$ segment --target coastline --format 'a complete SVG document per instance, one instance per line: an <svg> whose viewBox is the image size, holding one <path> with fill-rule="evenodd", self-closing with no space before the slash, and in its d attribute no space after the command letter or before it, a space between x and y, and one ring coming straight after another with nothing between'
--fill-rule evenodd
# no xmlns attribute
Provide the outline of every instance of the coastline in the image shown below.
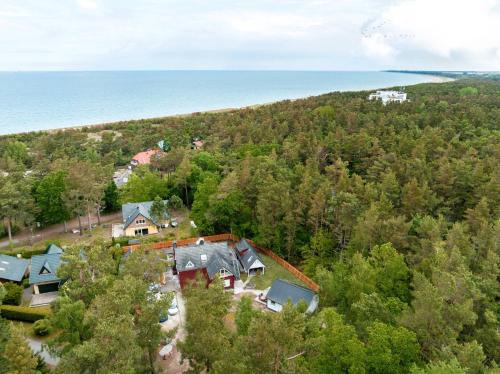
<svg viewBox="0 0 500 374"><path fill-rule="evenodd" d="M343 90L331 91L314 95L288 99L280 99L238 107L221 108L191 112L149 117L112 120L107 122L83 124L47 129L25 131L8 134L0 134L0 138L37 133L41 133L52 134L61 131L68 131L89 129L93 129L97 130L112 125L129 122L146 120L150 121L159 120L163 120L169 118L185 118L202 114L210 114L227 113L240 110L256 109L261 107L275 104L284 101L292 101L303 100L311 97L324 95L336 92L357 92L370 91L378 89L387 89L395 86L387 86L385 87L378 87L369 89L351 90ZM430 80L418 84L423 84L444 83L454 81L457 79L440 75L420 74L425 76ZM406 72L409 74L419 75L414 72Z"/></svg>

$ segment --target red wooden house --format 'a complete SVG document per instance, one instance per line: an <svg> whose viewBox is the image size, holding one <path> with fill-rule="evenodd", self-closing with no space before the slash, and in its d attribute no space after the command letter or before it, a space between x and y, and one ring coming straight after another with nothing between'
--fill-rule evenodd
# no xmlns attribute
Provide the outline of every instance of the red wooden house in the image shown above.
<svg viewBox="0 0 500 374"><path fill-rule="evenodd" d="M178 273L181 288L184 288L188 283L196 278L197 274L201 274L209 285L218 275L223 281L226 289L233 289L235 280L240 280L240 271L238 261L234 252L227 242L205 242L202 238L195 244L178 247L174 245L174 256L176 269Z"/></svg>

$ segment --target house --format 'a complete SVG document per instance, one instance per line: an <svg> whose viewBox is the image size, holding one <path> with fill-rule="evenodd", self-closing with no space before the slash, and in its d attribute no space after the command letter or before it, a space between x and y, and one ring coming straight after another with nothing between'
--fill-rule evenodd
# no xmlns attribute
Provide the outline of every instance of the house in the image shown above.
<svg viewBox="0 0 500 374"><path fill-rule="evenodd" d="M44 254L31 256L31 268L29 278L30 285L33 285L33 291L36 295L44 293L57 291L62 281L62 279L56 274L61 262L61 257L63 250L55 244L51 244L47 248Z"/></svg>
<svg viewBox="0 0 500 374"><path fill-rule="evenodd" d="M149 150L137 153L132 159L130 163L134 166L143 165L149 165L151 162L152 157L156 155L159 151L155 149L151 150Z"/></svg>
<svg viewBox="0 0 500 374"><path fill-rule="evenodd" d="M203 148L204 142L204 141L197 139L192 142L192 148L196 150L199 150Z"/></svg>
<svg viewBox="0 0 500 374"><path fill-rule="evenodd" d="M238 259L240 263L242 268L248 275L257 273L259 270L263 275L265 271L265 266L262 261L254 247L249 244L245 239L241 239L235 246L235 252Z"/></svg>
<svg viewBox="0 0 500 374"><path fill-rule="evenodd" d="M267 300L267 308L276 312L280 312L286 304L290 301L292 305L296 305L300 302L304 302L307 307L306 313L312 313L317 309L318 303L318 298L313 291L305 287L300 286L281 279L276 279L273 283L266 296Z"/></svg>
<svg viewBox="0 0 500 374"><path fill-rule="evenodd" d="M390 102L396 102L401 103L407 100L407 95L405 92L388 90L380 90L373 93L371 93L368 98L370 100L381 100L384 105L385 105Z"/></svg>
<svg viewBox="0 0 500 374"><path fill-rule="evenodd" d="M202 239L199 239L196 244L177 247L174 243L174 253L175 267L178 273L181 288L183 288L191 281L196 279L197 274L201 274L206 280L207 286L218 276L223 279L225 289L233 289L235 280L240 280L239 264L234 252L229 246L227 242L206 242Z"/></svg>
<svg viewBox="0 0 500 374"><path fill-rule="evenodd" d="M20 283L27 274L29 270L29 260L7 255L0 254L0 283L11 282Z"/></svg>
<svg viewBox="0 0 500 374"><path fill-rule="evenodd" d="M157 222L151 215L150 211L153 201L146 201L148 202L129 203L122 205L123 231L123 236L141 236L153 234L157 234L160 228L166 226L170 217L169 213L165 213L164 220ZM165 204L169 202L164 199Z"/></svg>
<svg viewBox="0 0 500 374"><path fill-rule="evenodd" d="M127 183L129 178L132 173L132 170L127 168L128 169L120 169L115 171L113 175L113 180L116 186L119 187L123 186Z"/></svg>

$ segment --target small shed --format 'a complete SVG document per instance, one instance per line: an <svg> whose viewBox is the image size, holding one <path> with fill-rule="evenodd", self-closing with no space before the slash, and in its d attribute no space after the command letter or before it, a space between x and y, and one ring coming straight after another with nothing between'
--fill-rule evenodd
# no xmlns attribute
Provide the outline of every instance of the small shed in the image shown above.
<svg viewBox="0 0 500 374"><path fill-rule="evenodd" d="M300 302L304 302L307 306L306 313L312 313L318 308L318 296L311 290L305 287L280 279L276 279L273 283L266 296L267 300L266 302L268 309L278 312L281 312L284 306L290 301L292 305L296 305Z"/></svg>
<svg viewBox="0 0 500 374"><path fill-rule="evenodd" d="M261 271L263 275L265 271L265 266L254 247L248 243L245 239L241 239L235 246L236 254L241 265L244 271L249 275L258 271Z"/></svg>

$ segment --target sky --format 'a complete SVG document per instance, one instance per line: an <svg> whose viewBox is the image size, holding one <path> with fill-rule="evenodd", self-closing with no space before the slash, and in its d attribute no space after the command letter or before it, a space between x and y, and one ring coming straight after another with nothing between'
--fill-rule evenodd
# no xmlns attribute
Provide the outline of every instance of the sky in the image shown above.
<svg viewBox="0 0 500 374"><path fill-rule="evenodd" d="M151 70L174 69L294 70L372 70L395 69L428 70L500 70L500 0L222 0L0 0L0 71L34 70Z"/></svg>

